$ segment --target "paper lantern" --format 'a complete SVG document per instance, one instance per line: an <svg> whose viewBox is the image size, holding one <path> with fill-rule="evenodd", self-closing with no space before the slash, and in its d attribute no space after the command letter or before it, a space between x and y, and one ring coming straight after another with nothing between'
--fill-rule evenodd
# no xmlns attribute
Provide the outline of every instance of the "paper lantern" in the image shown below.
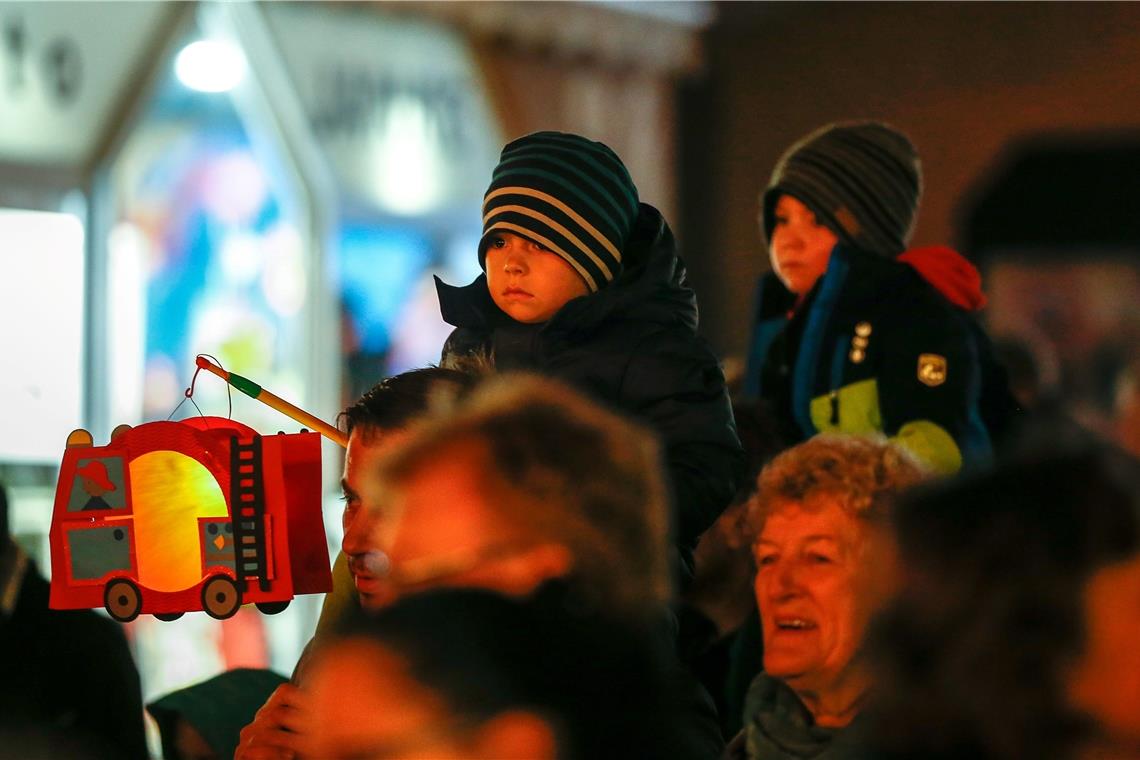
<svg viewBox="0 0 1140 760"><path fill-rule="evenodd" d="M239 422L217 417L197 417L178 422L162 421L116 428L108 445L96 447L89 432L77 429L68 438L57 488L50 536L52 571L50 605L54 610L105 607L112 617L125 623L146 612L166 621L199 609L220 620L232 616L243 603L253 603L266 614L282 611L296 594L329 592L332 584L321 507L321 464L320 435L309 432L263 436Z"/></svg>

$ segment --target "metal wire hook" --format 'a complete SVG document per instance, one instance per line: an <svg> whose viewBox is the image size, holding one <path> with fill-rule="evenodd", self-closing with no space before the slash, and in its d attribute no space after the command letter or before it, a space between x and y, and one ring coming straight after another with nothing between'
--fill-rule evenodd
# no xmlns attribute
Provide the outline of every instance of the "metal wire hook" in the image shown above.
<svg viewBox="0 0 1140 760"><path fill-rule="evenodd" d="M197 410L200 416L206 418L204 414L193 398L197 378L202 369L199 365L196 369L193 375L189 386L185 389L183 398L166 419L171 420L180 407L184 404L186 400L190 400L193 405ZM232 419L232 390L229 384L226 383L228 408L227 419ZM198 356L207 358L214 362L217 366L224 369L220 361L212 355L199 352Z"/></svg>

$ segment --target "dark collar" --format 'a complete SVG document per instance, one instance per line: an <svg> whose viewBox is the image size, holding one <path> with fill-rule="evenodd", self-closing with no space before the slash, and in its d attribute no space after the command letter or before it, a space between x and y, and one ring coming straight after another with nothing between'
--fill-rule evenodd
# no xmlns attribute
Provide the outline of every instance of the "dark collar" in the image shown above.
<svg viewBox="0 0 1140 760"><path fill-rule="evenodd" d="M687 283L685 266L677 255L674 237L660 213L652 206L641 204L640 212L623 257L623 270L617 280L595 293L570 301L543 326L542 333L589 333L616 314L635 313L641 321L682 322L696 329L697 308L695 295ZM449 325L489 332L504 325L518 324L496 306L488 290L485 273L466 286L451 286L435 278L442 317Z"/></svg>
<svg viewBox="0 0 1140 760"><path fill-rule="evenodd" d="M485 274L480 274L473 282L465 286L455 286L445 283L437 276L433 276L440 305L441 315L445 322L453 326L485 330L514 322L510 317L500 310L491 297L488 287Z"/></svg>
<svg viewBox="0 0 1140 760"><path fill-rule="evenodd" d="M911 267L899 262L839 244L832 251L827 270L805 297L796 314L810 310L820 292L830 284L840 289L839 310L860 309L889 300L898 294L913 288L922 281ZM757 321L786 317L796 304L796 296L783 285L775 274L770 271L761 277ZM834 284L836 278L842 279L842 283Z"/></svg>

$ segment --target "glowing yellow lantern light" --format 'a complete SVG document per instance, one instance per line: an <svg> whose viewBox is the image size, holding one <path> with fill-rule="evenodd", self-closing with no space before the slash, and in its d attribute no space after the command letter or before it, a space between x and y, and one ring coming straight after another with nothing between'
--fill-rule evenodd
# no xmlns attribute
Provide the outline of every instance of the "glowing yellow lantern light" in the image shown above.
<svg viewBox="0 0 1140 760"><path fill-rule="evenodd" d="M228 514L224 496L215 478L201 463L190 457L174 451L154 451L138 457L129 464L133 495L136 555L139 581L144 586L155 590L173 592L192 587L202 579L202 569L199 518L225 518Z"/></svg>

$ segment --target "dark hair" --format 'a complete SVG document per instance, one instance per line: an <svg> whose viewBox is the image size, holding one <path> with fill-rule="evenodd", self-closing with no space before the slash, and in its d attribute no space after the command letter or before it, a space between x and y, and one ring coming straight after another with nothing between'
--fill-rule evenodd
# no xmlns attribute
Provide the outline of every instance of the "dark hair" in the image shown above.
<svg viewBox="0 0 1140 760"><path fill-rule="evenodd" d="M874 626L871 641L878 672L877 742L888 750L939 757L1017 758L1066 756L1086 737L1087 721L1065 705L1063 672L1084 651L1083 589L1090 576L1100 568L1140 552L1140 465L1120 452L1099 445L1005 464L989 472L916 492L899 504L896 517L900 554L908 584Z"/></svg>
<svg viewBox="0 0 1140 760"><path fill-rule="evenodd" d="M427 367L408 371L386 378L371 388L338 416L338 426L343 421L344 429L350 434L357 427L387 429L403 427L416 417L426 412L437 395L461 395L472 388L480 379L473 374L457 370L437 367Z"/></svg>
<svg viewBox="0 0 1140 760"><path fill-rule="evenodd" d="M669 732L658 723L669 720L670 694L666 678L668 656L646 629L575 611L566 603L565 586L553 582L528 599L509 598L490 591L473 589L439 589L407 596L371 617L360 613L340 630L340 639L371 640L402 659L413 679L437 695L458 718L478 724L509 710L527 710L546 720L554 730L560 758L661 757L667 755Z"/></svg>

